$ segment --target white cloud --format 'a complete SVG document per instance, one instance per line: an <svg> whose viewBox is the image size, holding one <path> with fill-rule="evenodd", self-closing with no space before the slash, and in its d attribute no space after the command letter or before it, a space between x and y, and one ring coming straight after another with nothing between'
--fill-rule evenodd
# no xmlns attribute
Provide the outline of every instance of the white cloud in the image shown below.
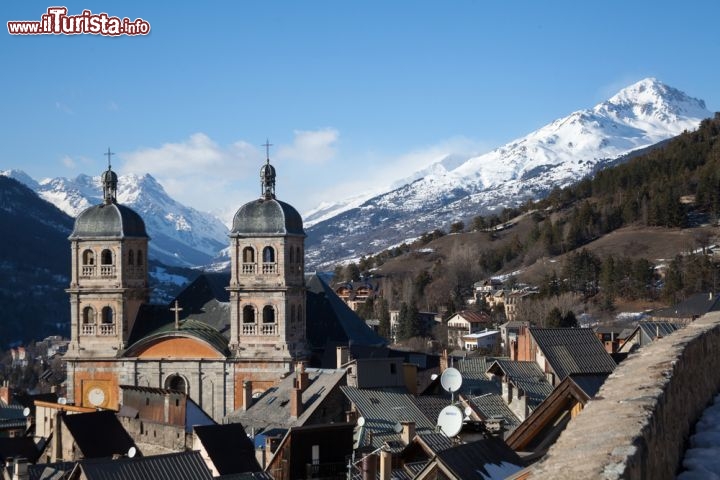
<svg viewBox="0 0 720 480"><path fill-rule="evenodd" d="M339 136L339 132L333 128L326 128L318 130L310 131L294 130L294 140L292 145L279 147L276 156L280 160L285 159L293 161L297 161L308 164L322 164L334 158L336 154L336 146Z"/></svg>
<svg viewBox="0 0 720 480"><path fill-rule="evenodd" d="M70 156L66 155L61 159L62 164L66 167L70 169L74 169L77 167L77 163Z"/></svg>

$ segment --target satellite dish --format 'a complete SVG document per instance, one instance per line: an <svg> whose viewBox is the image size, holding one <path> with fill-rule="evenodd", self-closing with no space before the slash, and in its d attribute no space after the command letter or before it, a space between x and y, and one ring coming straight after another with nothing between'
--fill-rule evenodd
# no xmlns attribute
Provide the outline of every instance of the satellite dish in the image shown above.
<svg viewBox="0 0 720 480"><path fill-rule="evenodd" d="M397 433L401 433L403 429L402 425L399 423L395 423L395 424L393 427L394 432Z"/></svg>
<svg viewBox="0 0 720 480"><path fill-rule="evenodd" d="M137 453L137 450L135 446L131 446L128 451L127 453L127 457L130 458L134 458Z"/></svg>
<svg viewBox="0 0 720 480"><path fill-rule="evenodd" d="M360 416L357 420L357 425L361 427L365 425L365 421L366 422L364 417Z"/></svg>
<svg viewBox="0 0 720 480"><path fill-rule="evenodd" d="M443 408L438 417L437 424L442 433L451 438L457 435L462 428L463 422L463 412L456 406L451 405Z"/></svg>
<svg viewBox="0 0 720 480"><path fill-rule="evenodd" d="M24 417L28 417L30 415L31 411L29 407L25 407L22 412Z"/></svg>
<svg viewBox="0 0 720 480"><path fill-rule="evenodd" d="M441 385L443 389L451 393L456 392L459 390L462 384L462 378L461 374L457 369L450 367L443 372L441 376Z"/></svg>
<svg viewBox="0 0 720 480"><path fill-rule="evenodd" d="M468 417L472 414L472 410L469 406L465 406L467 407L464 410L465 416Z"/></svg>
<svg viewBox="0 0 720 480"><path fill-rule="evenodd" d="M62 405L66 405L67 403L67 398L63 397L59 397L58 400L58 404Z"/></svg>
<svg viewBox="0 0 720 480"><path fill-rule="evenodd" d="M431 378L432 381L436 380L438 378L438 374L433 373L430 378Z"/></svg>

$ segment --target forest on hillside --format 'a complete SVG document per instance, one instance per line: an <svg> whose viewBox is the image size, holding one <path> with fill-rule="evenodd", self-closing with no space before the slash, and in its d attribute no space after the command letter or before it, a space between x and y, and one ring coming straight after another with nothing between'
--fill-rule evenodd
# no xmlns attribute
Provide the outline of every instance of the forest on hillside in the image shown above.
<svg viewBox="0 0 720 480"><path fill-rule="evenodd" d="M629 226L666 229L679 229L716 226L720 215L720 113L713 118L704 120L696 131L684 133L661 146L565 188L556 188L546 198L492 215L475 217L470 222L455 221L445 230L440 228L425 234L417 240L335 268L335 281L345 281L371 277L382 285L384 309L411 309L451 313L467 308L466 300L471 296L473 282L505 273L507 288L517 283L516 275L507 273L521 270L542 258L563 258L544 270L534 308L525 309L530 321L541 323L559 320L555 310L561 310L561 317L581 308L612 312L617 301L645 300L672 304L694 293L717 289L719 264L707 253L715 235L706 229L696 231L694 248L678 252L668 264L658 265L655 259L627 256L622 250L600 256L585 248L590 243L616 230ZM383 272L391 262L405 262L424 251L429 252L449 234L470 235L474 233L476 240L469 246L433 256L417 270L388 275ZM359 312L367 318L378 318L382 313L374 300ZM521 233L507 226L523 221L528 226ZM428 332L408 331L408 335Z"/></svg>

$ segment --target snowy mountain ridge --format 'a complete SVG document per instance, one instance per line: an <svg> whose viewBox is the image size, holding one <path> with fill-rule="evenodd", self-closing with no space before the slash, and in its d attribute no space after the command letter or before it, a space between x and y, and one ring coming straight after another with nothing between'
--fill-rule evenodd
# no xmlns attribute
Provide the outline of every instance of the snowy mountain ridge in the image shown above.
<svg viewBox="0 0 720 480"><path fill-rule="evenodd" d="M538 198L553 188L566 186L616 161L627 154L650 146L698 126L700 121L711 116L703 101L689 96L652 78L647 78L625 88L609 99L589 109L576 111L518 139L487 153L469 158L448 169L440 162L425 169L422 175L409 175L410 181L399 187L361 202L349 202L335 208L325 205L323 219L309 226L306 245L309 265L326 266L338 261L372 253L435 228L445 228L453 221L464 220L495 210L518 205L531 198Z"/></svg>
<svg viewBox="0 0 720 480"><path fill-rule="evenodd" d="M151 238L150 247L151 254L160 261L169 265L184 266L196 266L208 264L227 243L228 229L220 220L213 216L183 205L171 198L160 184L149 174L140 175L128 174L119 177L117 197L118 202L131 208L141 215L145 222L148 234ZM53 204L70 216L75 217L86 208L102 202L102 189L99 176L79 175L73 179L61 177L41 180L37 182L20 170L8 170L0 174L16 179L37 192L40 197Z"/></svg>

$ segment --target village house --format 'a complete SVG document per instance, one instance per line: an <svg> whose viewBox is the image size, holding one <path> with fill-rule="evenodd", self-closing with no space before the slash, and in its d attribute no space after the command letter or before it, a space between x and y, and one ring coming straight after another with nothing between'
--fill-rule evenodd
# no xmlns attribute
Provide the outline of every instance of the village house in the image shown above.
<svg viewBox="0 0 720 480"><path fill-rule="evenodd" d="M448 338L448 345L459 348L464 348L464 344L463 337L470 334L477 333L492 326L492 320L486 313L468 310L464 310L454 315L447 320Z"/></svg>

